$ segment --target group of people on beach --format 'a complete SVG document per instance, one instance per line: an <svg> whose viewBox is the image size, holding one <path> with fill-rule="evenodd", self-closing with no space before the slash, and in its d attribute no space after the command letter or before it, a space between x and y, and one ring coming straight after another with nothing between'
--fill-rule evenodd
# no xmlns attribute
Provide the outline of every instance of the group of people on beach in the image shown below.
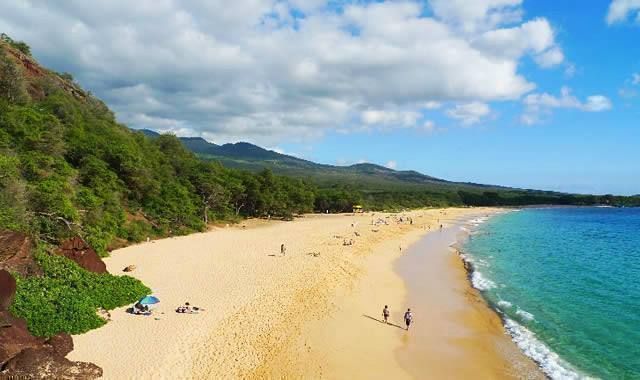
<svg viewBox="0 0 640 380"><path fill-rule="evenodd" d="M408 308L406 312L404 314L404 320L406 328L404 328L408 331L413 319L413 316L410 308ZM384 321L384 323L389 324L390 310L388 306L389 305L385 305L383 309L382 314Z"/></svg>

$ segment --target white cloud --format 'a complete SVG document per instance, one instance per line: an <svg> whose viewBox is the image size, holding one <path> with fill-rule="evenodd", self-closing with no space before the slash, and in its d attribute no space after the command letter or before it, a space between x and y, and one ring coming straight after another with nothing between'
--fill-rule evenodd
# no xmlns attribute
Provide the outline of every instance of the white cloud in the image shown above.
<svg viewBox="0 0 640 380"><path fill-rule="evenodd" d="M389 160L384 166L390 169L394 169L394 171L397 167L397 162L393 160Z"/></svg>
<svg viewBox="0 0 640 380"><path fill-rule="evenodd" d="M475 0L471 1L465 0L431 0L430 3L434 13L437 17L459 28L466 33L473 33L480 32L492 29L500 25L516 23L520 21L523 13L521 7L522 0Z"/></svg>
<svg viewBox="0 0 640 380"><path fill-rule="evenodd" d="M247 140L270 146L289 140L311 141L330 130L345 132L364 124L421 128L426 122L421 114L449 102L484 104L491 101L516 100L536 86L517 69L528 55L545 67L562 61L552 28L546 19L523 20L522 0L431 0L432 16L421 1L340 2L338 12L321 0L152 1L99 0L62 2L10 1L0 4L0 30L29 43L36 57L54 70L72 72L79 82L106 101L115 111L119 120L129 125L202 136L216 142ZM473 118L463 118L463 123L474 124Z"/></svg>
<svg viewBox="0 0 640 380"><path fill-rule="evenodd" d="M431 120L427 120L423 122L423 123L418 129L423 132L434 132L436 128L436 124L432 121Z"/></svg>
<svg viewBox="0 0 640 380"><path fill-rule="evenodd" d="M521 117L521 122L525 124L530 125L540 122L542 117L551 113L551 109L575 109L587 112L600 112L612 109L612 103L607 97L600 95L596 95L588 96L584 102L580 101L578 98L571 94L571 90L567 87L562 87L561 92L559 97L546 93L529 94L522 100L525 107L525 111Z"/></svg>
<svg viewBox="0 0 640 380"><path fill-rule="evenodd" d="M640 73L633 73L632 76L631 81L632 85L640 85Z"/></svg>
<svg viewBox="0 0 640 380"><path fill-rule="evenodd" d="M574 77L577 71L577 70L576 66L572 63L567 63L565 66L565 72L564 70L565 77L570 78Z"/></svg>
<svg viewBox="0 0 640 380"><path fill-rule="evenodd" d="M461 104L457 105L450 109L446 111L447 115L452 118L461 121L462 125L469 126L478 123L482 118L490 114L490 108L487 104L479 102L471 102L473 103Z"/></svg>
<svg viewBox="0 0 640 380"><path fill-rule="evenodd" d="M362 112L361 117L362 122L367 125L390 126L412 127L416 126L417 122L421 117L421 113L414 111L404 111L378 110L370 109Z"/></svg>
<svg viewBox="0 0 640 380"><path fill-rule="evenodd" d="M630 15L635 15L637 22L640 22L640 0L613 0L610 4L606 18L607 23L610 25L616 23L622 22L628 19Z"/></svg>
<svg viewBox="0 0 640 380"><path fill-rule="evenodd" d="M422 108L428 110L433 110L438 109L442 107L442 104L438 102L433 101L429 101L422 104Z"/></svg>
<svg viewBox="0 0 640 380"><path fill-rule="evenodd" d="M612 108L612 104L610 100L606 97L601 95L595 95L593 96L588 96L586 102L582 104L581 109L588 112L598 112L610 110Z"/></svg>
<svg viewBox="0 0 640 380"><path fill-rule="evenodd" d="M541 67L552 67L558 65L564 61L564 55L561 49L557 48L558 47L553 47L542 53L536 56L534 59ZM568 69L569 73L572 69Z"/></svg>
<svg viewBox="0 0 640 380"><path fill-rule="evenodd" d="M516 27L497 29L486 32L474 41L474 45L500 58L510 58L519 57L527 53L531 54L538 65L545 68L551 67L562 63L564 59L564 55L562 51L555 43L554 31L548 21L542 18L538 18L524 23Z"/></svg>

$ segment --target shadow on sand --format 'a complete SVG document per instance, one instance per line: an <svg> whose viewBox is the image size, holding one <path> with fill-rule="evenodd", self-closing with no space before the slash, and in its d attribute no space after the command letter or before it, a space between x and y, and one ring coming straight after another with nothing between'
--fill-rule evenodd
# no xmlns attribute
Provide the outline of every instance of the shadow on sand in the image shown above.
<svg viewBox="0 0 640 380"><path fill-rule="evenodd" d="M391 323L385 323L384 320L380 319L367 315L363 314L363 317L373 320L379 323L386 324L400 329L405 330L405 328L401 326Z"/></svg>

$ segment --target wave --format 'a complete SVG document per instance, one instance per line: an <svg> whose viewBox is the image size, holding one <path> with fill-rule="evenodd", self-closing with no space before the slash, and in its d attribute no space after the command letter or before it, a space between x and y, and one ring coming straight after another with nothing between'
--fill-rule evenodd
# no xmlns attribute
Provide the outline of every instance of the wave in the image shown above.
<svg viewBox="0 0 640 380"><path fill-rule="evenodd" d="M483 291L495 288L497 287L496 283L490 280L483 276L481 272L474 270L471 276L471 280L473 287L479 290Z"/></svg>
<svg viewBox="0 0 640 380"><path fill-rule="evenodd" d="M477 217L479 218L475 218L468 221L468 224L475 227L485 222L490 218L488 217Z"/></svg>
<svg viewBox="0 0 640 380"><path fill-rule="evenodd" d="M524 354L533 360L538 363L543 372L550 378L556 380L590 379L579 373L563 360L558 355L537 339L534 333L511 319L505 318L504 321L505 327L518 347L522 350Z"/></svg>
<svg viewBox="0 0 640 380"><path fill-rule="evenodd" d="M506 308L510 308L514 305L512 303L504 300L499 300L497 304L499 307Z"/></svg>
<svg viewBox="0 0 640 380"><path fill-rule="evenodd" d="M518 315L527 321L531 321L534 320L534 315L526 311L519 308L518 308L516 312L517 316Z"/></svg>

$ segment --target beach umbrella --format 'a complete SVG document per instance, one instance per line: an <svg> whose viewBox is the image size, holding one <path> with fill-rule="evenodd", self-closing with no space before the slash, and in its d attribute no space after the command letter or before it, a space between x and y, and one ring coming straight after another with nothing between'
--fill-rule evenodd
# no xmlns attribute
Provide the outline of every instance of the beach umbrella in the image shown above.
<svg viewBox="0 0 640 380"><path fill-rule="evenodd" d="M157 297L149 295L147 295L139 300L138 302L142 305L153 305L159 303L160 301Z"/></svg>

